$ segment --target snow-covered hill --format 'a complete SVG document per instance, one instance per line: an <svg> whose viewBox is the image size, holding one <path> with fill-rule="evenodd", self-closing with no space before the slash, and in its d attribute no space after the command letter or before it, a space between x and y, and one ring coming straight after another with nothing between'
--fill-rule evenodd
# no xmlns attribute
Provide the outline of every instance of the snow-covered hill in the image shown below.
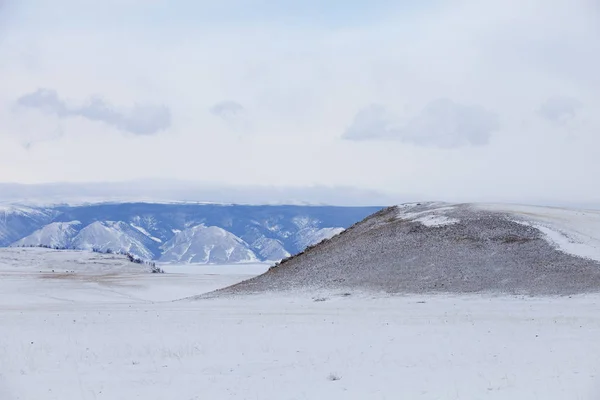
<svg viewBox="0 0 600 400"><path fill-rule="evenodd" d="M162 246L164 252L159 261L166 262L189 263L218 264L245 262L257 262L258 260L255 254L243 240L229 232L221 228L214 226L208 227L202 224L177 233L170 241L169 241Z"/></svg>
<svg viewBox="0 0 600 400"><path fill-rule="evenodd" d="M142 258L173 262L224 263L275 260L283 259L327 238L332 237L366 216L380 209L379 207L261 206L201 204L180 204L118 203L114 204L99 204L73 207L69 206L39 209L29 207L11 206L0 209L0 240L0 246L27 247L36 246L122 252L128 252Z"/></svg>
<svg viewBox="0 0 600 400"><path fill-rule="evenodd" d="M41 227L51 222L59 213L53 209L39 208L35 208L16 205L4 205L0 204L0 247L8 245L30 234Z"/></svg>
<svg viewBox="0 0 600 400"><path fill-rule="evenodd" d="M120 221L97 221L88 225L79 232L72 240L71 247L77 249L105 251L117 251L130 253L138 256L144 259L153 259L154 255L149 246L151 239L144 235L127 223Z"/></svg>
<svg viewBox="0 0 600 400"><path fill-rule="evenodd" d="M264 260L268 260L273 261L282 259L290 256L291 254L285 249L284 245L281 240L262 236L251 243L251 247L260 258Z"/></svg>
<svg viewBox="0 0 600 400"><path fill-rule="evenodd" d="M70 222L53 222L46 225L32 233L32 234L13 243L12 247L30 247L43 245L54 248L68 248L72 246L72 241L78 232L77 227L82 224L78 221L72 221Z"/></svg>
<svg viewBox="0 0 600 400"><path fill-rule="evenodd" d="M30 277L39 274L57 274L46 276L52 278L59 279L65 277L61 274L90 274L95 275L99 274L144 273L151 273L151 268L148 264L131 262L125 255L115 254L107 254L75 250L60 251L43 248L0 248L0 274L5 274L4 278L12 276L7 274L16 273L25 274Z"/></svg>

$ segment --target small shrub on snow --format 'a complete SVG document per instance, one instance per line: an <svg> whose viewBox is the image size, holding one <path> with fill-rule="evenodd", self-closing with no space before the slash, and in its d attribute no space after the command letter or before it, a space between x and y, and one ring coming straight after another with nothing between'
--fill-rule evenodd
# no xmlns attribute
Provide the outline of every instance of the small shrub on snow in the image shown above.
<svg viewBox="0 0 600 400"><path fill-rule="evenodd" d="M156 265L155 263L151 263L150 265L152 274L153 273L164 273L164 270Z"/></svg>
<svg viewBox="0 0 600 400"><path fill-rule="evenodd" d="M338 375L334 373L330 373L327 378L328 380L333 381L337 381L341 380L341 376Z"/></svg>

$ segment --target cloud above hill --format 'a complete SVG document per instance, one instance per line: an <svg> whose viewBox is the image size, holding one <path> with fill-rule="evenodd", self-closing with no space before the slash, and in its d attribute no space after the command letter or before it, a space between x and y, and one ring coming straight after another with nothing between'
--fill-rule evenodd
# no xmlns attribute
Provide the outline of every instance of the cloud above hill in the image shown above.
<svg viewBox="0 0 600 400"><path fill-rule="evenodd" d="M350 125L343 134L343 138L349 140L395 140L418 146L440 148L455 148L467 146L482 146L488 144L492 133L499 129L500 125L496 114L478 106L470 106L459 104L449 99L441 98L430 102L417 114L411 117L403 123L394 123L394 117L381 105L371 105L359 111Z"/></svg>

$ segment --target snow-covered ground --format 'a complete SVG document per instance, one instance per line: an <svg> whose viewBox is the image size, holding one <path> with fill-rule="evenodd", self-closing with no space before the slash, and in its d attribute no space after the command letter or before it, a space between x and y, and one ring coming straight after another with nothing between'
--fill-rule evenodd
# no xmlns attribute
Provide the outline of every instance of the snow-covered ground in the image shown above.
<svg viewBox="0 0 600 400"><path fill-rule="evenodd" d="M45 262L36 264L0 254L0 400L170 399L395 399L592 399L600 397L600 331L599 296L536 298L469 296L381 296L335 293L317 296L304 293L231 297L206 300L175 300L233 283L264 270L267 265L205 266L168 266L166 274L151 274L128 271L94 271L94 263L86 262L84 253L64 252L58 258L76 255L82 264L79 272L52 277Z"/></svg>
<svg viewBox="0 0 600 400"><path fill-rule="evenodd" d="M16 307L50 305L113 303L149 303L175 300L211 291L234 284L264 272L270 264L204 265L159 265L167 274L151 274L147 265L128 262L124 256L95 253L83 251L57 251L40 248L0 248L0 308L9 305Z"/></svg>

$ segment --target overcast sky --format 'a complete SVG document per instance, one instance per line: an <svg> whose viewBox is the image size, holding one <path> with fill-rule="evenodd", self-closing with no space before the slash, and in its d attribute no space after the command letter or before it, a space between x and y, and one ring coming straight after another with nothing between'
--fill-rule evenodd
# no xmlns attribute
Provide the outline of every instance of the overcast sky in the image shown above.
<svg viewBox="0 0 600 400"><path fill-rule="evenodd" d="M355 0L222 0L218 1L116 0L0 0L0 181L21 183L118 181L151 178L239 185L301 186L343 186L441 199L521 201L538 198L578 202L600 201L600 6L596 0Z"/></svg>

